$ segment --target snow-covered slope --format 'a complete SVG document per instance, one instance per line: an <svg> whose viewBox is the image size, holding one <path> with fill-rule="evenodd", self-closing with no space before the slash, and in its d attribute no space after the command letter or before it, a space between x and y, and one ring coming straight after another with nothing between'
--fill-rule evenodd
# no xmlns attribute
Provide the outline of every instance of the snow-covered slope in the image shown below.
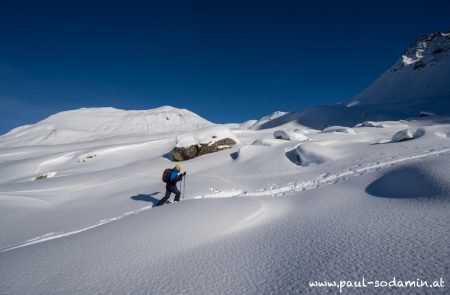
<svg viewBox="0 0 450 295"><path fill-rule="evenodd" d="M212 125L212 123L187 110L166 106L154 109L134 111L133 109L129 111L112 108L83 108L78 110L64 111L51 116L33 125L19 127L0 137L0 147L14 146L35 145L62 144L95 140L117 136L151 135L168 132L184 132Z"/></svg>
<svg viewBox="0 0 450 295"><path fill-rule="evenodd" d="M352 106L366 104L378 104L408 102L413 103L428 102L433 103L446 98L447 104L450 100L450 33L446 33L436 32L420 38L406 50L402 56L393 66L371 85L360 94L346 104Z"/></svg>
<svg viewBox="0 0 450 295"><path fill-rule="evenodd" d="M175 145L177 133L129 138L120 136L96 141L61 145L27 146L0 149L0 294L304 294L338 293L338 288L309 288L310 281L337 280L390 280L394 277L405 280L450 278L448 264L450 253L448 206L450 201L450 118L427 117L416 121L382 122L384 128L366 127L353 128L353 132L324 132L307 134L311 141L303 143L281 140L275 144L250 144L256 141L275 140L270 130L233 130L240 144L228 150L206 155L180 163L187 173L184 202L151 208L164 194L161 172L174 164L163 155ZM406 128L423 131L421 136L404 142L391 142L393 135ZM398 288L396 294L420 294L424 289ZM393 289L365 289L357 294L383 294ZM36 180L36 175L48 174L48 179Z"/></svg>

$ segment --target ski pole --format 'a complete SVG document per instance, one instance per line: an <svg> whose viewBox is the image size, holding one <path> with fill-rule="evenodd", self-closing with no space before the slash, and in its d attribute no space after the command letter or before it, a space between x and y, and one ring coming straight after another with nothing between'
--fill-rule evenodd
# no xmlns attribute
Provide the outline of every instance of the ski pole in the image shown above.
<svg viewBox="0 0 450 295"><path fill-rule="evenodd" d="M186 179L186 174L183 180L183 201L185 198L185 193Z"/></svg>

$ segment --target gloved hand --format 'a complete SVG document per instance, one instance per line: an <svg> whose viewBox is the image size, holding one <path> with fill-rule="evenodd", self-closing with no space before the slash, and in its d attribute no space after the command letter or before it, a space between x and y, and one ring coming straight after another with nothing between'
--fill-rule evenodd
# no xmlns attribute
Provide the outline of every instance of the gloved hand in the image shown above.
<svg viewBox="0 0 450 295"><path fill-rule="evenodd" d="M186 171L181 175L185 176L187 172Z"/></svg>

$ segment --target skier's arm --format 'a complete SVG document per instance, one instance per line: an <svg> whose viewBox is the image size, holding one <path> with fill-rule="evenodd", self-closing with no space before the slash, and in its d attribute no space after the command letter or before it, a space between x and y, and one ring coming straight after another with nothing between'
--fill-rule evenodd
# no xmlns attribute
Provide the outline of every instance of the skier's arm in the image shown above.
<svg viewBox="0 0 450 295"><path fill-rule="evenodd" d="M184 173L180 173L177 178L177 181L181 181L186 174L186 172L182 172Z"/></svg>

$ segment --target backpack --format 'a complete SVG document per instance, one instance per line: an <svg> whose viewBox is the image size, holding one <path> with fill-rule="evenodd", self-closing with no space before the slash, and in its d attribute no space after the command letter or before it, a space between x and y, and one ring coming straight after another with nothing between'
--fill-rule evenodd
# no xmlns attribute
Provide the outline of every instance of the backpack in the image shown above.
<svg viewBox="0 0 450 295"><path fill-rule="evenodd" d="M166 168L163 173L162 177L162 181L166 183L168 183L170 180L170 176L173 170L174 169L168 168Z"/></svg>

